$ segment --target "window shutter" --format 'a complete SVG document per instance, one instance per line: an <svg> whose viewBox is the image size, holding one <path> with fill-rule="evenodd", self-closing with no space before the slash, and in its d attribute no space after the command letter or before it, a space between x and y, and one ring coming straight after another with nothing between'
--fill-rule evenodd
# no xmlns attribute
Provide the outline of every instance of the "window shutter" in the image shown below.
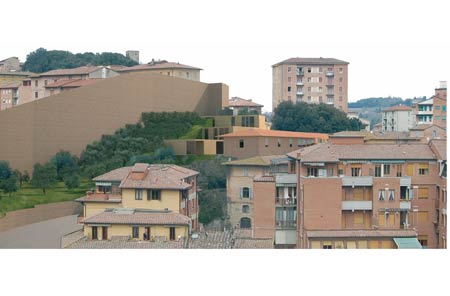
<svg viewBox="0 0 450 296"><path fill-rule="evenodd" d="M243 196L243 189L241 186L240 191L240 197L242 200Z"/></svg>
<svg viewBox="0 0 450 296"><path fill-rule="evenodd" d="M252 198L253 197L253 193L252 188L249 188L249 198Z"/></svg>

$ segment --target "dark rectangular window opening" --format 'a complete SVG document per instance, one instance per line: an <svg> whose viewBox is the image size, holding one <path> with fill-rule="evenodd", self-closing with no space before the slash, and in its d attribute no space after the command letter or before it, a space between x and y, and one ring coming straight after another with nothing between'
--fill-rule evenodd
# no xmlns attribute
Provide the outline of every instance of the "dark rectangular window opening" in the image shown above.
<svg viewBox="0 0 450 296"><path fill-rule="evenodd" d="M92 229L92 238L93 240L97 240L98 238L98 231L97 226L93 226Z"/></svg>
<svg viewBox="0 0 450 296"><path fill-rule="evenodd" d="M170 240L175 240L175 227L170 227Z"/></svg>
<svg viewBox="0 0 450 296"><path fill-rule="evenodd" d="M132 238L139 238L139 227L132 227Z"/></svg>

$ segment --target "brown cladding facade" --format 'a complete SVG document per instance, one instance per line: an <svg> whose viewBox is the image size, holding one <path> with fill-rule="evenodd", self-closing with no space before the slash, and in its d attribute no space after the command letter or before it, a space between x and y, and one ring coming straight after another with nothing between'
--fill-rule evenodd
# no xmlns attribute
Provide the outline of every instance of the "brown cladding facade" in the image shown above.
<svg viewBox="0 0 450 296"><path fill-rule="evenodd" d="M228 103L228 86L222 83L208 84L151 73L132 73L104 80L92 85L55 95L10 109L2 111L0 115L0 159L9 161L13 168L21 170L31 170L35 163L46 161L61 149L66 150L74 154L79 155L87 144L99 139L103 134L110 134L124 125L138 122L142 112L151 112L194 111L204 116L213 115Z"/></svg>

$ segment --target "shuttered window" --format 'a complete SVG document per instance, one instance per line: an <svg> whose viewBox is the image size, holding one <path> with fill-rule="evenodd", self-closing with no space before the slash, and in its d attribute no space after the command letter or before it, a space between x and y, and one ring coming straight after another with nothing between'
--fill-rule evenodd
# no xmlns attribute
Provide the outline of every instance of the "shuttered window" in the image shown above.
<svg viewBox="0 0 450 296"><path fill-rule="evenodd" d="M368 248L367 241L358 241L358 249L366 249Z"/></svg>
<svg viewBox="0 0 450 296"><path fill-rule="evenodd" d="M311 241L310 243L311 249L319 249L321 248L320 243L320 241Z"/></svg>
<svg viewBox="0 0 450 296"><path fill-rule="evenodd" d="M384 226L385 224L385 214L383 213L379 213L378 220L379 226Z"/></svg>
<svg viewBox="0 0 450 296"><path fill-rule="evenodd" d="M363 200L363 189L361 188L356 188L353 190L354 196L354 200Z"/></svg>
<svg viewBox="0 0 450 296"><path fill-rule="evenodd" d="M419 211L418 214L418 222L421 223L427 223L428 221L428 211Z"/></svg>
<svg viewBox="0 0 450 296"><path fill-rule="evenodd" d="M347 249L356 249L356 242L354 241L347 241Z"/></svg>
<svg viewBox="0 0 450 296"><path fill-rule="evenodd" d="M414 174L414 164L408 164L408 168L407 175L409 176L413 176Z"/></svg>
<svg viewBox="0 0 450 296"><path fill-rule="evenodd" d="M379 249L379 241L377 240L371 240L369 243L369 248L372 249Z"/></svg>
<svg viewBox="0 0 450 296"><path fill-rule="evenodd" d="M354 224L356 225L360 225L364 224L364 216L362 212L355 212L354 215Z"/></svg>
<svg viewBox="0 0 450 296"><path fill-rule="evenodd" d="M420 199L428 199L428 187L421 187L423 188L419 188L418 197Z"/></svg>
<svg viewBox="0 0 450 296"><path fill-rule="evenodd" d="M388 249L392 248L392 241L388 240L383 240L381 243L381 248L384 249Z"/></svg>

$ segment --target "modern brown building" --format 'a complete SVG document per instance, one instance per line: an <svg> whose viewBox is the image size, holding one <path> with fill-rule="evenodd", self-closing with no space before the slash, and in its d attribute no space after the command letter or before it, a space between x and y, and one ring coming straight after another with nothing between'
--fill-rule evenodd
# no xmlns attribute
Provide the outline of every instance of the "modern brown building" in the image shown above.
<svg viewBox="0 0 450 296"><path fill-rule="evenodd" d="M114 133L118 128L139 122L142 112L149 112L194 111L203 116L214 115L228 103L228 86L220 83L214 84L209 84L151 73L132 73L102 80L96 83L24 104L0 112L0 159L9 161L12 167L16 169L30 171L36 162L45 162L61 149L66 150L74 154L79 155L86 145L100 139L102 135Z"/></svg>
<svg viewBox="0 0 450 296"><path fill-rule="evenodd" d="M255 129L247 129L223 135L224 143L224 156L242 159L258 156L278 155L287 153L297 149L300 147L308 146L317 143L325 142L329 139L327 134L317 133L293 132L272 130Z"/></svg>
<svg viewBox="0 0 450 296"><path fill-rule="evenodd" d="M445 152L446 140L433 140L428 144L403 144L397 145L387 144L341 144L323 143L307 147L288 153L289 167L287 174L268 174L256 176L253 183L253 214L254 222L252 229L255 237L264 238L272 238L276 247L321 248L401 248L418 247L437 248L446 246L446 185L446 157Z"/></svg>
<svg viewBox="0 0 450 296"><path fill-rule="evenodd" d="M283 101L315 103L323 103L332 105L338 109L347 112L348 92L348 62L332 58L297 58L288 59L273 65L272 70L273 81L272 82L272 111Z"/></svg>

